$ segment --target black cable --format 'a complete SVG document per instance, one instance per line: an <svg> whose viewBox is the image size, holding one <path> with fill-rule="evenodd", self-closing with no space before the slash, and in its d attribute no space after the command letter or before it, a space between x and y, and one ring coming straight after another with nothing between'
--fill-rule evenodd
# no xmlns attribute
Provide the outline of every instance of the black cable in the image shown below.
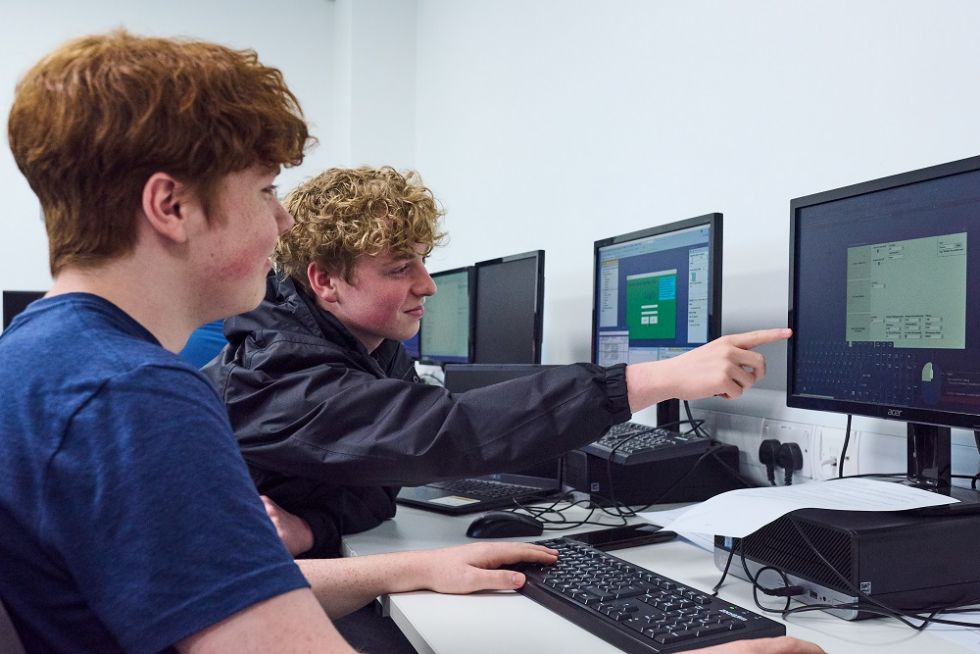
<svg viewBox="0 0 980 654"><path fill-rule="evenodd" d="M567 500L577 491L569 491L554 499L548 506L526 505L514 500L515 511L520 510L524 511L543 524L544 529L554 531L570 530L585 525L593 525L609 527L624 526L628 524L627 515L620 512L612 512L596 504L589 498L572 501ZM576 520L569 520L563 512L582 505L590 511L584 518ZM590 518L598 511L620 520L619 524L595 521ZM556 515L557 519L545 516ZM566 506L558 508L564 502Z"/></svg>
<svg viewBox="0 0 980 654"><path fill-rule="evenodd" d="M895 472L893 473L865 473L849 475L842 477L829 479L826 481L833 481L837 479L867 478L872 477L893 477L906 478L906 472Z"/></svg>
<svg viewBox="0 0 980 654"><path fill-rule="evenodd" d="M845 458L849 443L851 431L852 414L847 414L847 418L844 443L843 445L838 463L838 478L843 478L844 466Z"/></svg>
<svg viewBox="0 0 980 654"><path fill-rule="evenodd" d="M717 445L712 445L709 449L702 453L684 474L673 483L661 492L659 496L645 505L638 509L631 509L631 514L634 515L647 510L651 507L661 502L671 492L689 478L706 459L711 456L717 456L717 450L723 446Z"/></svg>
<svg viewBox="0 0 980 654"><path fill-rule="evenodd" d="M688 399L684 400L683 404L688 421L689 424L693 425L693 430L696 435L703 438L711 438L708 434L700 429L701 425L705 422L701 420L696 421L693 416ZM978 448L980 448L980 440L978 440Z"/></svg>
<svg viewBox="0 0 980 654"><path fill-rule="evenodd" d="M721 465L723 470L740 483L746 488L754 488L759 486L752 480L744 476L739 472L731 467L725 460L720 457L719 453L720 447L711 450L712 457Z"/></svg>
<svg viewBox="0 0 980 654"><path fill-rule="evenodd" d="M610 458L606 458L606 472L609 483L609 498L595 493L590 493L590 499L571 502L559 509L558 505L564 502L574 491L567 492L556 498L548 506L524 505L514 500L515 510L522 510L544 523L544 529L555 531L567 530L586 525L613 526L606 522L597 522L590 519L598 511L621 521L621 525L628 525L628 519L658 503L697 470L698 466L710 456L721 464L725 470L746 487L754 487L754 484L731 469L718 453L721 445L711 445L690 467L683 475L660 493L652 502L636 510L616 499L614 493L612 467ZM577 520L569 520L562 514L573 507L582 505L590 510L584 519ZM610 457L622 443L647 433L642 432L628 436L616 444L611 452ZM677 421L665 424L665 427L687 424L687 421ZM693 423L696 429L703 425L704 420L697 420ZM548 518L547 515L557 515L557 519Z"/></svg>
<svg viewBox="0 0 980 654"><path fill-rule="evenodd" d="M640 437L649 433L653 429L641 431L627 436L620 440L611 448L609 453L605 460L605 466L609 489L609 497L616 506L623 506L626 510L626 515L633 516L637 513L631 510L625 503L618 502L615 497L612 467L613 463L612 459L616 452L625 445ZM678 420L659 425L655 429L664 429L675 426L679 427L684 424L688 424L687 421ZM682 480L688 476L686 475L670 486L666 491L661 493L657 500L662 499L670 491ZM700 463L701 458L692 465L692 469ZM658 502L655 501L646 506L651 506Z"/></svg>
<svg viewBox="0 0 980 654"><path fill-rule="evenodd" d="M720 579L712 589L711 595L716 597L727 576L733 559L735 550L734 545L729 550L729 554L722 572Z"/></svg>

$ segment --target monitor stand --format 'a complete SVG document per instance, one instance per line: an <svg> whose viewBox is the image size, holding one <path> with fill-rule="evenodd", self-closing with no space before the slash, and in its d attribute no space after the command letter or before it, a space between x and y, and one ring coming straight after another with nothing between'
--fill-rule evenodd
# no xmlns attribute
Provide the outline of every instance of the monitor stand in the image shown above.
<svg viewBox="0 0 980 654"><path fill-rule="evenodd" d="M918 510L919 513L939 514L968 513L980 513L980 492L952 485L951 470L951 428L917 423L907 423L907 470L906 479L901 483L918 488L950 496L960 500L960 503Z"/></svg>
<svg viewBox="0 0 980 654"><path fill-rule="evenodd" d="M659 402L656 406L657 422L657 426L666 425L672 425L666 429L673 431L682 431L679 429L680 415L680 401L676 399L670 399Z"/></svg>

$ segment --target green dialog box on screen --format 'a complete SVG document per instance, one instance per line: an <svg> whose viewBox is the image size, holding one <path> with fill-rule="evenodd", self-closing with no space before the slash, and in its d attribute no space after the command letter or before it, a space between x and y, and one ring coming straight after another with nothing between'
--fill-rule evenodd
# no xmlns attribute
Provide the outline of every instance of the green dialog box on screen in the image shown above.
<svg viewBox="0 0 980 654"><path fill-rule="evenodd" d="M676 335L676 309L677 270L626 276L626 304L627 322L630 340L649 339L674 339Z"/></svg>

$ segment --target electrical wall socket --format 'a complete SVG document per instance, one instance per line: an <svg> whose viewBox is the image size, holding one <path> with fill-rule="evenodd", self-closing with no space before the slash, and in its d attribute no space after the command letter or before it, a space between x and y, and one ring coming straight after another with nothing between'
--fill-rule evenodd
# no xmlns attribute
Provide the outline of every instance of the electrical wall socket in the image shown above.
<svg viewBox="0 0 980 654"><path fill-rule="evenodd" d="M794 442L798 444L803 454L803 468L794 473L794 481L806 481L800 478L813 479L812 453L815 449L812 444L814 427L812 425L772 420L763 420L762 429L762 439L775 439L783 443ZM781 479L783 473L777 469L777 478ZM753 454L757 455L758 447Z"/></svg>
<svg viewBox="0 0 980 654"><path fill-rule="evenodd" d="M834 478L839 475L840 463L839 459L844 443L845 434L844 430L827 427L818 428L819 448L818 455L814 462L814 479L824 480ZM850 475L857 474L859 469L859 450L858 435L856 431L852 430L843 468L843 475Z"/></svg>

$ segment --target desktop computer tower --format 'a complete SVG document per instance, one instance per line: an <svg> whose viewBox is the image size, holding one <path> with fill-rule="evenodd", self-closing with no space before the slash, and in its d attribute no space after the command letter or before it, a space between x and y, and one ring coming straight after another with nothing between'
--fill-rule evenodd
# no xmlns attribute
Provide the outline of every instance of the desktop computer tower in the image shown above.
<svg viewBox="0 0 980 654"><path fill-rule="evenodd" d="M890 608L905 611L927 611L934 608L980 602L980 567L975 546L980 538L980 514L924 515L907 512L872 512L805 509L784 516L741 540L715 536L715 564L723 570L732 548L736 548L728 573L747 579L741 560L742 552L750 572L755 575L766 565L786 573L790 583L804 590L793 599L812 605L846 605L859 601L855 588ZM854 607L845 607L827 611L848 620L876 617L873 613ZM763 573L759 580L760 585L770 588L783 586L781 575L771 570ZM862 602L865 609L873 605Z"/></svg>
<svg viewBox="0 0 980 654"><path fill-rule="evenodd" d="M580 451L569 452L565 457L565 484L577 490L589 493L597 504L608 504L611 500L628 505L642 505L652 503L690 502L704 500L722 492L745 487L737 478L739 463L738 448L732 445L724 445L717 448L713 454L702 458L703 453L689 453L672 456L666 450L662 459L636 464L620 464Z"/></svg>

